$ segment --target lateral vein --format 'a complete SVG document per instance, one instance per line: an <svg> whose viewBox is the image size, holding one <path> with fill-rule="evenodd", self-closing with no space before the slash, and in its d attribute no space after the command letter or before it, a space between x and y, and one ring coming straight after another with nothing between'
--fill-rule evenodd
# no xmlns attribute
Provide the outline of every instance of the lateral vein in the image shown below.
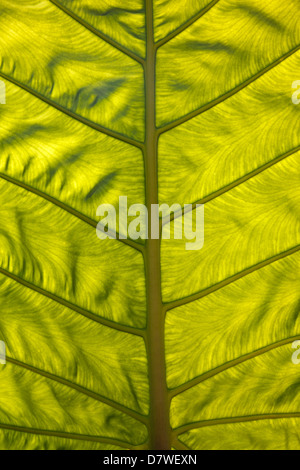
<svg viewBox="0 0 300 470"><path fill-rule="evenodd" d="M300 144L299 146L283 154L268 162L236 180L206 196L198 200L192 204L192 210L196 209L196 206L200 204L205 204L217 198L233 189L241 184L262 173L271 167L276 165L276 164L300 151ZM161 225L163 226L166 222L169 223L169 216L164 219L161 219ZM174 220L174 213L171 213L170 217L170 221ZM184 209L182 208L181 216L184 214Z"/></svg>
<svg viewBox="0 0 300 470"><path fill-rule="evenodd" d="M179 27L165 37L155 43L155 45L156 49L157 49L162 46L168 42L172 39L176 37L182 32L192 25L193 24L199 19L203 16L215 6L220 0L214 0L202 9L199 13L195 15Z"/></svg>
<svg viewBox="0 0 300 470"><path fill-rule="evenodd" d="M116 139L138 148L142 149L144 148L144 144L112 130L108 129L81 116L46 97L22 83L7 75L0 71L0 77L5 79L34 96L45 103L77 121L91 128Z"/></svg>
<svg viewBox="0 0 300 470"><path fill-rule="evenodd" d="M285 54L251 77L233 89L225 93L212 101L180 118L177 119L157 129L158 134L160 135L176 127L209 110L219 104L225 101L249 85L275 67L298 51L300 48L300 44Z"/></svg>
<svg viewBox="0 0 300 470"><path fill-rule="evenodd" d="M78 440L82 440L114 445L126 449L138 449L139 446L135 446L116 439L96 436L79 434L60 431L55 431L45 430L33 428L29 428L22 426L17 426L9 424L0 423L0 429L3 429L32 434L43 435L68 439Z"/></svg>
<svg viewBox="0 0 300 470"><path fill-rule="evenodd" d="M165 312L169 310L177 307L194 301L202 298L228 285L249 274L290 255L300 250L300 245L296 246L279 254L273 256L268 259L258 263L222 281L218 282L218 283L199 292L183 298L173 301L164 304Z"/></svg>
<svg viewBox="0 0 300 470"><path fill-rule="evenodd" d="M94 228L96 228L98 223L92 219L73 208L69 206L63 202L38 189L28 185L12 177L2 173L0 173L0 178L1 178L26 190L45 199L53 204L57 206L81 220L85 222ZM142 253L144 250L144 246L140 245L132 240L128 239L122 239L118 238L119 235L117 234L117 240L121 242Z"/></svg>
<svg viewBox="0 0 300 470"><path fill-rule="evenodd" d="M122 332L132 334L138 336L144 337L144 330L128 326L122 325L98 316L66 300L31 283L8 271L0 267L0 273L8 277L30 289L37 292L66 307L82 315L91 320L108 327Z"/></svg>
<svg viewBox="0 0 300 470"><path fill-rule="evenodd" d="M51 3L61 10L70 17L87 29L95 35L115 48L128 56L132 59L144 66L144 59L120 44L103 33L97 29L87 22L82 18L60 3L56 0L49 0Z"/></svg>
<svg viewBox="0 0 300 470"><path fill-rule="evenodd" d="M134 419L144 424L147 424L147 417L135 411L94 392L68 380L48 372L40 369L28 364L22 362L16 359L6 356L6 361L11 363L22 368L24 368L36 374L40 375L56 382L60 383L85 395L109 406L121 412L130 416Z"/></svg>
<svg viewBox="0 0 300 470"><path fill-rule="evenodd" d="M169 394L171 399L180 394L188 390L209 379L214 377L222 372L240 364L247 361L264 354L274 349L276 349L287 344L291 343L296 340L300 340L300 334L292 337L286 338L271 344L252 352L239 357L219 366L214 369L207 372L175 388L170 390Z"/></svg>
<svg viewBox="0 0 300 470"><path fill-rule="evenodd" d="M176 436L184 433L190 430L199 428L203 427L207 427L216 425L229 424L240 423L244 422L261 420L274 419L299 418L300 418L300 412L296 412L294 413L283 413L265 414L261 414L237 417L216 419L200 421L181 426L177 428L173 431Z"/></svg>
<svg viewBox="0 0 300 470"><path fill-rule="evenodd" d="M173 447L177 450L181 450L190 451L191 449L180 441L177 437L176 437L172 439Z"/></svg>

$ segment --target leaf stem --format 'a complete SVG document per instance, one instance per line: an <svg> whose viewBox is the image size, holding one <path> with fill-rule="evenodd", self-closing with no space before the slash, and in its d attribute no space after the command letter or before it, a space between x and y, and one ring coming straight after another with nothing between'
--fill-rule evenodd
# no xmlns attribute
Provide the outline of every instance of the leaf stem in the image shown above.
<svg viewBox="0 0 300 470"><path fill-rule="evenodd" d="M171 430L169 418L169 400L166 379L166 374L164 336L164 314L161 293L160 250L160 240L150 237L146 242L144 258L145 262L147 294L147 308L148 314L146 343L148 358L150 394L150 408L149 445L152 450L166 450L171 449ZM158 137L155 124L155 68L156 54L154 45L153 22L153 0L146 0L146 21L147 49L145 69L146 120L146 135L144 156L145 162L145 172L146 202L148 210L148 227L151 228L151 204L158 204L157 147Z"/></svg>

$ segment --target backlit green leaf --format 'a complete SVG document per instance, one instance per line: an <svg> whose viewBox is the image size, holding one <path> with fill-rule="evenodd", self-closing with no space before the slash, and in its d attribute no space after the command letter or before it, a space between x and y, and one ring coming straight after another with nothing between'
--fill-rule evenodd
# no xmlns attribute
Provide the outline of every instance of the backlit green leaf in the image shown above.
<svg viewBox="0 0 300 470"><path fill-rule="evenodd" d="M0 328L1 353L0 370L0 449L155 449L260 449L300 449L298 430L300 415L300 382L296 340L300 340L299 307L300 249L300 107L292 99L294 81L300 80L300 32L298 0L175 0L104 0L0 0L0 76L1 83L0 126ZM99 239L96 234L98 205L112 204L120 221L119 196L126 196L129 204L181 204L204 204L204 246L198 250L186 250L186 239L174 239L174 219L170 223L171 239L121 239Z"/></svg>

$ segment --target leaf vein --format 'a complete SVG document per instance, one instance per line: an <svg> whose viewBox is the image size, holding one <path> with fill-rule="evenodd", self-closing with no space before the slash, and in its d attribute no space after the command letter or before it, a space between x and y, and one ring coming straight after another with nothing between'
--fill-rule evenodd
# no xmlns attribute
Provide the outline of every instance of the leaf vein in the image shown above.
<svg viewBox="0 0 300 470"><path fill-rule="evenodd" d="M162 46L168 42L172 39L176 37L182 32L192 25L193 24L199 19L203 16L215 6L220 0L214 0L202 9L199 13L195 15L187 21L165 37L155 43L155 48L157 49Z"/></svg>
<svg viewBox="0 0 300 470"><path fill-rule="evenodd" d="M30 289L41 294L62 305L82 315L91 320L108 327L122 332L140 336L144 338L145 334L144 330L120 324L114 322L106 319L90 312L66 300L31 283L8 271L0 267L0 273L8 277Z"/></svg>
<svg viewBox="0 0 300 470"><path fill-rule="evenodd" d="M207 111L228 99L251 84L258 79L295 53L300 50L300 45L297 45L296 47L286 53L275 61L270 64L254 75L233 89L225 93L212 101L180 118L177 119L157 129L158 134L160 135L180 125L185 123L195 117Z"/></svg>
<svg viewBox="0 0 300 470"><path fill-rule="evenodd" d="M113 445L121 447L131 449L138 449L140 446L134 446L125 442L116 439L97 436L88 435L58 431L45 430L41 429L29 428L22 426L17 426L9 424L0 423L0 429L10 430L14 431L27 433L31 434L44 435L51 437L56 437L69 439L90 441Z"/></svg>
<svg viewBox="0 0 300 470"><path fill-rule="evenodd" d="M223 418L207 420L200 421L181 426L177 428L173 431L176 436L184 433L191 430L203 427L207 427L216 425L229 424L240 423L244 422L261 420L274 419L299 418L300 418L300 412L296 412L292 413L285 413L263 414L251 415L243 416L228 418Z"/></svg>
<svg viewBox="0 0 300 470"><path fill-rule="evenodd" d="M173 301L164 304L164 308L165 312L169 310L177 307L194 301L202 298L232 283L244 277L245 276L279 260L284 258L300 250L300 245L296 246L279 254L273 256L250 267L221 281L216 284L205 289L199 292L183 298Z"/></svg>
<svg viewBox="0 0 300 470"><path fill-rule="evenodd" d="M233 189L241 184L262 173L271 167L276 165L276 164L300 151L300 144L299 146L279 156L259 167L225 186L198 200L192 204L192 210L196 209L197 204L205 204L217 198ZM169 223L169 217L164 218L166 219L161 218L161 228L166 222ZM175 216L172 212L170 216L170 221L174 220ZM184 208L180 214L183 215Z"/></svg>
<svg viewBox="0 0 300 470"><path fill-rule="evenodd" d="M170 390L169 395L171 399L180 394L188 390L209 379L214 377L222 372L254 358L285 345L291 343L296 340L300 340L300 335L296 335L276 342L259 349L247 354L241 356L225 363L219 366L214 369L207 372L175 388Z"/></svg>
<svg viewBox="0 0 300 470"><path fill-rule="evenodd" d="M7 75L0 71L0 77L5 79L34 96L45 103L63 113L69 117L97 131L133 146L142 149L144 148L144 144L131 138L112 130L108 129L104 127L99 124L95 123L84 117L66 108L59 104L44 96L40 93L32 89L26 85L11 77Z"/></svg>
<svg viewBox="0 0 300 470"><path fill-rule="evenodd" d="M50 2L74 20L107 43L120 51L139 63L144 66L144 59L120 44L103 33L99 30L94 27L68 8L61 4L56 0L49 0Z"/></svg>
<svg viewBox="0 0 300 470"><path fill-rule="evenodd" d="M67 212L81 220L85 222L94 228L96 228L99 222L97 222L61 201L38 189L28 185L12 177L2 173L0 173L0 178L1 178L26 190L38 196L43 198ZM119 239L117 233L117 240L138 251L143 253L145 248L134 241L129 239Z"/></svg>
<svg viewBox="0 0 300 470"><path fill-rule="evenodd" d="M79 385L61 377L55 375L46 371L40 369L28 364L22 362L13 358L6 356L6 361L11 363L22 368L29 370L34 373L45 377L56 382L60 383L81 393L87 396L105 404L121 412L130 416L136 420L142 422L143 424L147 424L147 417L125 406L98 394Z"/></svg>

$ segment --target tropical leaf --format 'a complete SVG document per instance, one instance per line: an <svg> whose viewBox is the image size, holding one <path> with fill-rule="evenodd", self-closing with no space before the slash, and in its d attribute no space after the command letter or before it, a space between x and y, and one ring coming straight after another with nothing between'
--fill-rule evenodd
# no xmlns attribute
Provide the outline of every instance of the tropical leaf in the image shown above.
<svg viewBox="0 0 300 470"><path fill-rule="evenodd" d="M300 339L299 298L300 226L299 207L300 107L292 101L293 83L300 78L300 29L298 0L193 0L133 0L125 4L120 0L1 0L1 79L5 86L6 100L1 95L0 152L0 296L1 300L0 339L6 358L0 366L0 448L10 449L299 449L300 399L299 364L293 359L295 341ZM126 195L130 204L170 204L205 204L205 241L202 250L186 250L185 240L99 239L96 234L98 205L111 204L118 210L119 195Z"/></svg>

